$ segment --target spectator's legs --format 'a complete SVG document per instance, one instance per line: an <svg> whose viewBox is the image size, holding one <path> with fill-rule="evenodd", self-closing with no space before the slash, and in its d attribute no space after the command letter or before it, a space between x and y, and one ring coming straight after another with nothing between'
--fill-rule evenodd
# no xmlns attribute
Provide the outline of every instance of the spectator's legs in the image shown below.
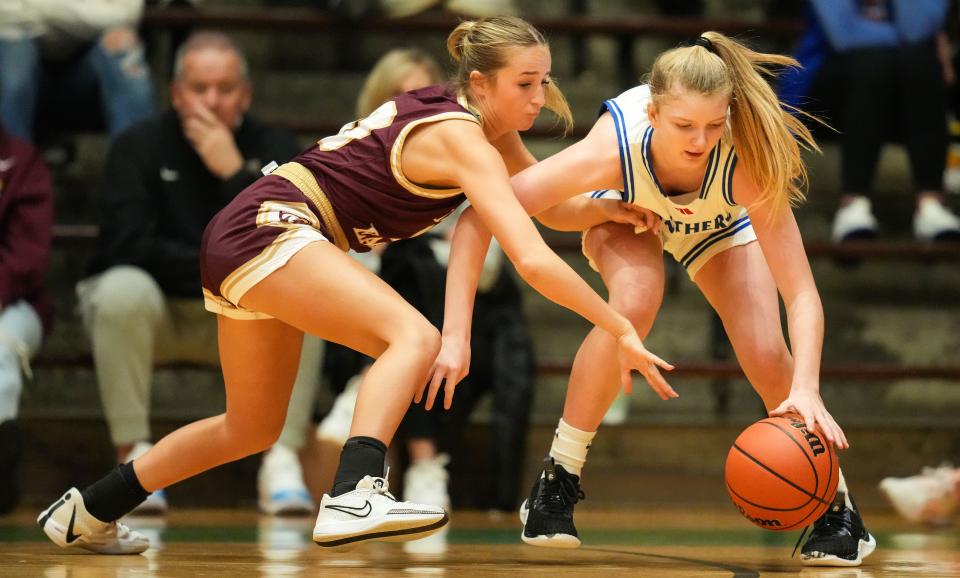
<svg viewBox="0 0 960 578"><path fill-rule="evenodd" d="M885 140L890 137L890 127L893 123L890 113L895 105L896 83L889 74L896 61L896 49L882 48L857 49L841 55L845 89L841 105L843 122L842 131L842 196L832 226L832 238L837 242L858 238L871 238L876 236L877 222L872 212L870 197L880 152Z"/></svg>
<svg viewBox="0 0 960 578"><path fill-rule="evenodd" d="M42 329L41 320L30 305L22 301L17 301L5 307L0 315L0 515L10 512L16 504L18 493L16 481L16 467L19 460L21 448L18 430L15 423L22 386L22 369L39 347L42 339Z"/></svg>
<svg viewBox="0 0 960 578"><path fill-rule="evenodd" d="M493 507L500 510L514 510L519 504L518 494L523 466L533 393L534 359L532 346L522 310L511 308L502 308L500 314L492 316L499 329L494 333L493 354L489 361L492 367L493 409L490 426L492 441L491 453L494 485Z"/></svg>
<svg viewBox="0 0 960 578"><path fill-rule="evenodd" d="M948 142L947 119L947 95L943 72L935 43L931 42L901 47L899 54L899 107L900 123L909 155L917 194L917 208L913 222L915 236L922 240L960 240L960 219L943 204L942 189Z"/></svg>
<svg viewBox="0 0 960 578"><path fill-rule="evenodd" d="M895 80L891 78L891 71L896 61L895 49L880 48L855 50L843 55L847 81L843 116L844 120L842 151L842 185L844 195L870 195L880 152L886 138L890 137L890 127L894 120L890 114L895 104Z"/></svg>
<svg viewBox="0 0 960 578"><path fill-rule="evenodd" d="M154 361L155 341L162 324L170 325L169 314L163 293L151 276L141 269L130 266L116 266L97 276L81 281L76 288L84 321L91 339L98 384L112 440L117 449L118 462L123 462L135 443L148 440L150 436L148 417L152 366Z"/></svg>
<svg viewBox="0 0 960 578"><path fill-rule="evenodd" d="M37 96L41 79L41 66L39 50L35 40L31 38L0 39L0 120L10 134L32 143Z"/></svg>
<svg viewBox="0 0 960 578"><path fill-rule="evenodd" d="M90 66L95 73L101 96L109 135L113 138L131 124L151 114L154 110L153 91L150 73L144 55L143 46L134 30L127 28L115 28L104 33L97 44L84 57L85 65Z"/></svg>
<svg viewBox="0 0 960 578"><path fill-rule="evenodd" d="M16 418L22 385L22 377L21 370L30 357L34 355L39 348L42 340L42 327L40 318L31 306L24 301L17 301L5 307L0 314L0 423Z"/></svg>
<svg viewBox="0 0 960 578"><path fill-rule="evenodd" d="M898 114L905 145L910 158L916 188L922 194L939 194L942 189L942 181L948 141L946 89L935 45L930 43L902 46L899 52L898 74L899 86Z"/></svg>

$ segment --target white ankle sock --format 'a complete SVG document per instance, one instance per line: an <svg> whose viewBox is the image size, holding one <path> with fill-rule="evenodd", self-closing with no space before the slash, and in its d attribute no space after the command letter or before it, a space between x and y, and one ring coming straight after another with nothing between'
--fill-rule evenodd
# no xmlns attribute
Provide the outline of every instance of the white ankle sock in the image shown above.
<svg viewBox="0 0 960 578"><path fill-rule="evenodd" d="M549 455L569 473L579 476L585 463L587 454L596 432L588 432L577 429L569 425L561 417L552 443Z"/></svg>
<svg viewBox="0 0 960 578"><path fill-rule="evenodd" d="M837 492L843 492L845 499L845 505L848 509L852 509L853 507L851 500L849 496L849 491L845 479L843 475L842 470L838 470L839 472L839 479L837 487Z"/></svg>

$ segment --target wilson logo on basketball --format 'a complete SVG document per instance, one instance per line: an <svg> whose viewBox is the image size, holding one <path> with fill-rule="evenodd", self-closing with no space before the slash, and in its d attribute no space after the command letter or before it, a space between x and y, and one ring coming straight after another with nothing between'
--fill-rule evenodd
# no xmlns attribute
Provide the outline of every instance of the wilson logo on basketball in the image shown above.
<svg viewBox="0 0 960 578"><path fill-rule="evenodd" d="M743 507L738 504L736 504L739 511L746 519L758 526L766 528L774 528L782 526L780 520L774 519L765 519L754 517L745 511Z"/></svg>
<svg viewBox="0 0 960 578"><path fill-rule="evenodd" d="M804 437L806 442L809 446L814 457L818 456L826 452L826 449L820 438L807 430L805 424L800 420L791 417L790 422L791 426L799 430Z"/></svg>

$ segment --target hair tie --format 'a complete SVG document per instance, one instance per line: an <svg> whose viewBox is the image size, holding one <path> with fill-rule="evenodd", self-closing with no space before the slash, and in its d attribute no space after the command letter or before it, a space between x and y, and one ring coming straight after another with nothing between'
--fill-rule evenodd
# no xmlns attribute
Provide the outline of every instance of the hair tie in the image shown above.
<svg viewBox="0 0 960 578"><path fill-rule="evenodd" d="M700 36L693 40L686 40L680 43L680 47L686 47L699 46L704 48L715 55L719 55L712 41L705 37Z"/></svg>

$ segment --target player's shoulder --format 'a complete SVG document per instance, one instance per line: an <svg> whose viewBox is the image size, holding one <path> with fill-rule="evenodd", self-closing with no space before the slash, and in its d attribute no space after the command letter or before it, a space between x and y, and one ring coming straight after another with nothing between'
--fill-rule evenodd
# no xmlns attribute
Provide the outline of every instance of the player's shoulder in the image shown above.
<svg viewBox="0 0 960 578"><path fill-rule="evenodd" d="M458 96L455 90L450 86L441 84L430 86L400 94L394 99L399 110L413 113L419 116L428 116L432 114L453 113L462 113L466 115L473 116L468 110L466 102Z"/></svg>
<svg viewBox="0 0 960 578"><path fill-rule="evenodd" d="M606 101L607 103L612 102L622 108L628 107L630 108L643 106L645 108L651 97L650 88L648 84L641 84L627 90Z"/></svg>

